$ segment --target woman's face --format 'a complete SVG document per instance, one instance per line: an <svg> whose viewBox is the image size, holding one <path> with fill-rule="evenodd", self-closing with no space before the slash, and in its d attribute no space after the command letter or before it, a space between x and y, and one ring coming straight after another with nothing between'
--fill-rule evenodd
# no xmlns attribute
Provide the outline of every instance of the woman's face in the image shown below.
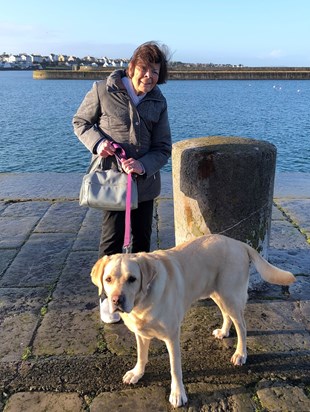
<svg viewBox="0 0 310 412"><path fill-rule="evenodd" d="M150 63L146 64L140 63L134 67L130 67L130 72L134 72L131 78L133 86L137 95L144 94L150 92L154 88L158 81L160 69L160 63Z"/></svg>

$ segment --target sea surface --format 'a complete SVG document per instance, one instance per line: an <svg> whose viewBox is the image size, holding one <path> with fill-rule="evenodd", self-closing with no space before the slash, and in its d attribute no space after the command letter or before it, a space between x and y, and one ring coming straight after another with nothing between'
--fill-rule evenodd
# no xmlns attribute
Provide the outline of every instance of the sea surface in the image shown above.
<svg viewBox="0 0 310 412"><path fill-rule="evenodd" d="M247 137L267 141L277 146L277 172L299 172L308 173L310 169L310 81L269 81L185 80L176 80L160 86L167 99L173 142L186 139L214 135ZM31 71L0 71L0 172L85 172L90 159L90 154L74 135L71 123L73 116L85 95L92 85L93 80L33 80ZM171 171L171 162L163 170Z"/></svg>

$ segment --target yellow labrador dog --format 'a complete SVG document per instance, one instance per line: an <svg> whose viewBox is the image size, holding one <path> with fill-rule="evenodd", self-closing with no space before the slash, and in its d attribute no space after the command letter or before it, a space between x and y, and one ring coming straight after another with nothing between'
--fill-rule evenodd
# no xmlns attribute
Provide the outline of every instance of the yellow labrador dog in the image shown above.
<svg viewBox="0 0 310 412"><path fill-rule="evenodd" d="M221 235L207 235L185 243L168 250L159 250L151 253L119 254L104 257L95 264L91 273L92 281L99 289L99 295L104 291L107 296L111 313L118 311L127 327L135 333L137 344L137 362L134 368L124 375L123 382L127 384L134 384L143 376L148 358L149 341L155 337L165 342L168 349L171 369L171 392L169 401L175 408L188 402L182 379L181 354L179 341L181 324L186 312L194 301L203 298L211 297L220 308L223 318L222 328L213 331L214 337L221 339L228 336L233 321L237 334L237 348L230 361L235 365L243 365L246 361L246 327L244 317L249 276L249 263L252 261L264 280L274 284L288 285L296 280L293 274L277 268L266 261L252 248L246 244Z"/></svg>

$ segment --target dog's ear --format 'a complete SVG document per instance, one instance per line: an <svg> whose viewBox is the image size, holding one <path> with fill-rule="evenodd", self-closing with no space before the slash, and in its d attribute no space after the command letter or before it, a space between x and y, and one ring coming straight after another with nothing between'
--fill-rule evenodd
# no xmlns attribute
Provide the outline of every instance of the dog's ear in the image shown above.
<svg viewBox="0 0 310 412"><path fill-rule="evenodd" d="M141 274L141 288L143 293L146 294L148 286L157 274L157 263L155 259L146 253L142 253L137 255L137 262L140 268Z"/></svg>
<svg viewBox="0 0 310 412"><path fill-rule="evenodd" d="M93 267L91 272L91 276L92 282L98 287L98 291L99 297L102 293L103 289L103 276L105 265L107 264L108 260L108 256L104 256L104 257L98 260Z"/></svg>

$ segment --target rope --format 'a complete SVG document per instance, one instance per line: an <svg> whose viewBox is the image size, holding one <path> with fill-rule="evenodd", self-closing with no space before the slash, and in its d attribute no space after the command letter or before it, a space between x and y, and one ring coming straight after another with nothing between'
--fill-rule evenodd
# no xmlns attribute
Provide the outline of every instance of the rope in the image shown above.
<svg viewBox="0 0 310 412"><path fill-rule="evenodd" d="M235 224L220 232L217 234L221 234L220 235L225 233L240 225L240 224L249 219L254 215L258 213L262 210L266 208L268 206L268 202L266 202L262 207L253 212L248 216L245 218L241 220Z"/></svg>

